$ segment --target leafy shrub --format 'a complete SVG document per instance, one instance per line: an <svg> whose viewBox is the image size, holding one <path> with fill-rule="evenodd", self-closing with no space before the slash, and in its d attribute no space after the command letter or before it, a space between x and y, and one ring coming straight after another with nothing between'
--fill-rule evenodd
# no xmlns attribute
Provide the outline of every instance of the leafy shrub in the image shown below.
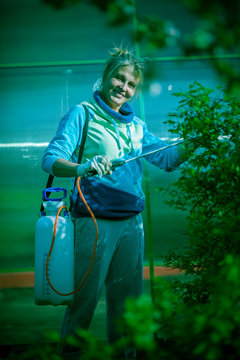
<svg viewBox="0 0 240 360"><path fill-rule="evenodd" d="M171 251L166 258L166 264L185 269L187 273L200 276L207 288L209 274L215 275L219 272L219 267L226 254L238 255L240 251L239 241L240 237L240 157L239 153L240 139L240 109L238 99L229 97L220 88L215 91L204 87L196 82L190 86L189 91L177 93L174 95L182 98L176 112L171 113L167 122L171 127L171 132L179 135L185 139L193 138L193 142L200 146L198 151L192 151L191 142L185 142L184 147L186 163L182 166L180 178L169 190L171 198L169 204L175 208L188 211L188 225L186 231L186 235L188 239L188 246L182 254Z"/></svg>
<svg viewBox="0 0 240 360"><path fill-rule="evenodd" d="M240 290L239 286L240 276L240 260L235 258L231 255L227 255L220 265L221 269L217 276L211 278L212 295L207 303L195 303L190 306L182 301L180 294L175 293L175 284L163 279L159 279L157 283L156 296L156 301L155 305L151 307L148 299L144 297L136 300L128 301L124 318L127 342L141 351L144 359L185 360L234 360L240 358L240 345L239 341L240 331ZM138 319L141 318L141 325L137 320L134 324L134 319ZM146 331L144 339L144 327L147 323Z"/></svg>

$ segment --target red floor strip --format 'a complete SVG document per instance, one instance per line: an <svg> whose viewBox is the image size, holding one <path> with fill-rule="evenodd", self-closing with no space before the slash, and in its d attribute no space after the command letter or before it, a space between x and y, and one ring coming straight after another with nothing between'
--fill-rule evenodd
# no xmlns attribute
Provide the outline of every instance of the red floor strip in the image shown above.
<svg viewBox="0 0 240 360"><path fill-rule="evenodd" d="M8 288L25 288L34 287L34 272L14 272L12 273L1 273L0 276L0 287L1 289ZM154 273L155 277L181 275L179 274L185 273L182 271L177 270L179 269L174 269L161 266L155 266L154 269ZM143 270L143 278L146 280L150 278L150 274L149 267L145 266Z"/></svg>
<svg viewBox="0 0 240 360"><path fill-rule="evenodd" d="M17 272L13 273L1 273L0 276L0 288L22 288L33 287L34 285L34 272Z"/></svg>

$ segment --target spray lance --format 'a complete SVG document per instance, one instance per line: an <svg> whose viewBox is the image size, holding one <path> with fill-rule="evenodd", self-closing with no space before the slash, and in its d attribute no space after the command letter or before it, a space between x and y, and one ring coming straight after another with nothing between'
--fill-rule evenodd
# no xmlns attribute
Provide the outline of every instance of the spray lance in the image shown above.
<svg viewBox="0 0 240 360"><path fill-rule="evenodd" d="M148 156L167 149L181 144L185 142L186 141L182 140L169 145L163 146L165 147L158 148L148 152L140 154L140 155L126 159L115 160L113 161L112 162L111 170L114 170L119 167L128 163ZM82 176L84 178L93 176L97 174L97 172L95 169L89 168L89 170L84 174L86 175Z"/></svg>

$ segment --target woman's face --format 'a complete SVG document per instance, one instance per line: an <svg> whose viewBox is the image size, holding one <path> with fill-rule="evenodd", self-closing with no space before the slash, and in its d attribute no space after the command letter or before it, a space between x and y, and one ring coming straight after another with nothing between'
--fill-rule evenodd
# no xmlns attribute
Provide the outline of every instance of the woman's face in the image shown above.
<svg viewBox="0 0 240 360"><path fill-rule="evenodd" d="M104 81L101 92L101 97L109 107L118 112L122 105L131 99L135 93L139 80L136 75L136 73L133 66L122 66L116 70L113 74Z"/></svg>

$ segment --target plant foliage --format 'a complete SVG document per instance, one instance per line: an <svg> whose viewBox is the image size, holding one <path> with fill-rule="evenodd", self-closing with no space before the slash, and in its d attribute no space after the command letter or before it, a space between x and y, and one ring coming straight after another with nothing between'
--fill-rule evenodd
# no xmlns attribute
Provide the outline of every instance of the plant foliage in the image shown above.
<svg viewBox="0 0 240 360"><path fill-rule="evenodd" d="M199 144L199 151L192 151L189 142L185 142L185 157L186 163L182 166L180 178L169 190L171 196L170 205L181 210L188 210L188 220L187 235L189 242L189 249L180 257L173 254L169 257L178 267L180 258L181 268L192 274L197 270L198 274L209 273L210 269L213 274L218 272L219 263L223 260L226 254L240 255L240 183L239 179L240 171L240 157L239 153L240 139L240 111L238 99L229 97L220 88L216 92L196 82L190 86L189 91L177 93L174 95L181 98L176 112L171 113L167 122L171 127L170 131L185 139L193 138L192 142Z"/></svg>

